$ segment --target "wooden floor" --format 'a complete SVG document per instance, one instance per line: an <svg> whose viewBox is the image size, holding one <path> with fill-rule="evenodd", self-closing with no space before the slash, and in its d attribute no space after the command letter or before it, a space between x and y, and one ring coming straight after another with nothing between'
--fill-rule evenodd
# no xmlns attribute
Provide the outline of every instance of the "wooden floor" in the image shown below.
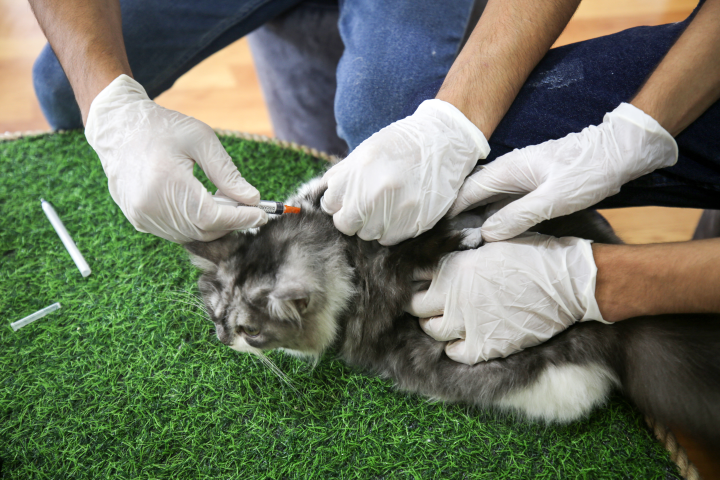
<svg viewBox="0 0 720 480"><path fill-rule="evenodd" d="M241 40L206 60L179 80L172 89L162 94L157 100L159 104L195 117L214 127L272 135L272 127L262 97L247 43ZM0 133L8 131L44 130L50 128L43 117L33 92L31 77L32 63L46 42L32 14L26 0L0 0ZM696 4L697 0L585 0L556 44L558 46L612 33L635 26L661 24L684 20ZM700 214L698 210L645 207L602 211L627 243L646 243L690 240ZM682 437L681 442L691 450L691 457L697 463L705 479L720 478L720 463L699 447L695 447L692 439Z"/></svg>

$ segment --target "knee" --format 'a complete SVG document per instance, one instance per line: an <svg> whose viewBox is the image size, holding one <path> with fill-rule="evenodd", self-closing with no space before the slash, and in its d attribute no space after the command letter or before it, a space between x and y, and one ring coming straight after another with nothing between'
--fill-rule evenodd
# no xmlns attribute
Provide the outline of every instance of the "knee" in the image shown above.
<svg viewBox="0 0 720 480"><path fill-rule="evenodd" d="M376 2L347 2L339 23L345 49L337 70L337 91L335 99L335 110L339 136L345 140L351 149L385 126L402 118L407 105L412 102L421 89L444 78L453 62L461 42L472 4L470 0L449 1L451 8L440 2L430 0L413 2L399 2L403 7L393 4L380 15L374 10L363 9L363 4Z"/></svg>
<svg viewBox="0 0 720 480"><path fill-rule="evenodd" d="M34 63L32 72L34 88L43 113L51 127L56 130L82 128L82 117L71 86L53 51L47 44Z"/></svg>
<svg viewBox="0 0 720 480"><path fill-rule="evenodd" d="M393 122L399 119L400 111L404 103L403 92L392 88L386 88L389 82L382 81L380 75L366 74L361 82L348 82L339 75L334 108L338 136L347 142L350 151L354 150L357 146L376 132Z"/></svg>

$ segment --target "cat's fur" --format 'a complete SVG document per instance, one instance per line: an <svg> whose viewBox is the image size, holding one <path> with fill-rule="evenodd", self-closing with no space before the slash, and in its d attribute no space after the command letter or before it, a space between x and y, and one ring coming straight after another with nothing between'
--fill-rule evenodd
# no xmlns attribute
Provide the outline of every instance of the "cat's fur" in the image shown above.
<svg viewBox="0 0 720 480"><path fill-rule="evenodd" d="M344 235L334 228L332 218L321 211L318 204L325 187L321 180L313 180L287 202L303 207L300 215L284 215L251 232L233 234L213 242L188 244L193 262L204 271L199 281L200 291L221 342L243 353L281 348L294 354L316 357L333 348L346 363L393 380L399 388L435 399L519 411L531 419L566 422L578 419L605 401L612 389L619 388L646 413L667 424L677 425L720 446L720 316L690 315L632 319L610 325L592 321L576 324L547 342L507 357L470 366L453 362L444 353L445 342L437 342L420 329L417 319L402 311L413 292L412 273L418 267L434 267L443 254L459 249L464 236L458 232L458 222L441 221L433 230L391 248ZM537 231L557 236L578 236L606 243L619 243L609 226L594 212L583 212L543 223Z"/></svg>

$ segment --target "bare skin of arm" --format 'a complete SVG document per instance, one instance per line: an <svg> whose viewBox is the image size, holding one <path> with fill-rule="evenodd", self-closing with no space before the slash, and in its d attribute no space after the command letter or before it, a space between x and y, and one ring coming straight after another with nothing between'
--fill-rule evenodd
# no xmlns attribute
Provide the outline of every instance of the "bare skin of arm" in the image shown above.
<svg viewBox="0 0 720 480"><path fill-rule="evenodd" d="M641 315L653 315L675 313L699 313L720 312L720 239L679 243L631 246L592 245L598 272L596 290L596 298L604 318L614 322ZM720 1L708 0L691 23L666 56L631 103L653 117L673 136L677 135L720 98L720 22Z"/></svg>
<svg viewBox="0 0 720 480"><path fill-rule="evenodd" d="M701 313L720 312L720 239L709 239L689 242L645 245L611 245L593 244L593 253L598 270L595 296L604 319L613 322L643 315L655 315L675 313Z"/></svg>
<svg viewBox="0 0 720 480"><path fill-rule="evenodd" d="M596 296L603 317L609 321L617 321L636 316L675 313L697 313L720 312L720 239L679 243L633 246L593 245L593 252L598 270ZM631 103L654 118L673 136L677 135L720 98L720 22L720 1L707 0L687 29L672 48Z"/></svg>
<svg viewBox="0 0 720 480"><path fill-rule="evenodd" d="M122 32L120 5L117 0L98 1L94 0L30 0L29 2L42 29L60 62L72 86L85 124L90 106L96 95L121 74L132 76L125 49Z"/></svg>
<svg viewBox="0 0 720 480"><path fill-rule="evenodd" d="M708 0L638 93L631 103L658 121L671 135L676 136L720 98L720 10L720 0Z"/></svg>
<svg viewBox="0 0 720 480"><path fill-rule="evenodd" d="M609 321L620 321L634 316L676 313L697 313L720 312L720 239L706 240L680 243L632 246L593 245L593 252L598 270L596 296L603 317ZM677 135L720 98L720 22L720 1L708 0L631 103L653 117L673 136Z"/></svg>
<svg viewBox="0 0 720 480"><path fill-rule="evenodd" d="M579 4L580 0L557 0L550 2L529 2L522 0L490 0L481 18L465 46L451 68L436 98L449 102L460 110L489 138L509 108L526 79L565 27ZM631 103L655 119L674 136L678 134L720 98L720 63L715 60L720 57L720 1L708 0L682 35Z"/></svg>
<svg viewBox="0 0 720 480"><path fill-rule="evenodd" d="M508 110L528 76L556 40L569 21L581 0L549 0L540 2L523 0L490 0L468 41L451 68L436 98L449 102L455 106L489 138Z"/></svg>
<svg viewBox="0 0 720 480"><path fill-rule="evenodd" d="M529 74L561 32L579 3L570 0L554 2L495 1L491 0L468 42L451 69L437 97L456 105L488 138L503 117ZM617 321L636 316L672 313L720 312L720 239L672 244L632 246L592 245L598 270L596 296L603 317L609 321ZM653 117L673 136L677 135L720 98L720 9L720 0L707 0L692 22L634 98L631 103Z"/></svg>

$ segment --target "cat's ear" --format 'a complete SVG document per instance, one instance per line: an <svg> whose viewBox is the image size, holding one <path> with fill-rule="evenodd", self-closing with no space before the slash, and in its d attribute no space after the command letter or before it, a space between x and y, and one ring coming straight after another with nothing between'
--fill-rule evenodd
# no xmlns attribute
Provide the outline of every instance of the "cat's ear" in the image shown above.
<svg viewBox="0 0 720 480"><path fill-rule="evenodd" d="M221 261L227 259L231 254L237 250L242 242L242 235L237 233L232 233L211 242L196 241L183 245L190 255L190 259L193 264L205 273L216 272Z"/></svg>
<svg viewBox="0 0 720 480"><path fill-rule="evenodd" d="M272 316L282 320L300 322L304 313L306 312L311 299L312 293L306 284L295 281L282 279L277 282L275 289L269 296L268 307Z"/></svg>

